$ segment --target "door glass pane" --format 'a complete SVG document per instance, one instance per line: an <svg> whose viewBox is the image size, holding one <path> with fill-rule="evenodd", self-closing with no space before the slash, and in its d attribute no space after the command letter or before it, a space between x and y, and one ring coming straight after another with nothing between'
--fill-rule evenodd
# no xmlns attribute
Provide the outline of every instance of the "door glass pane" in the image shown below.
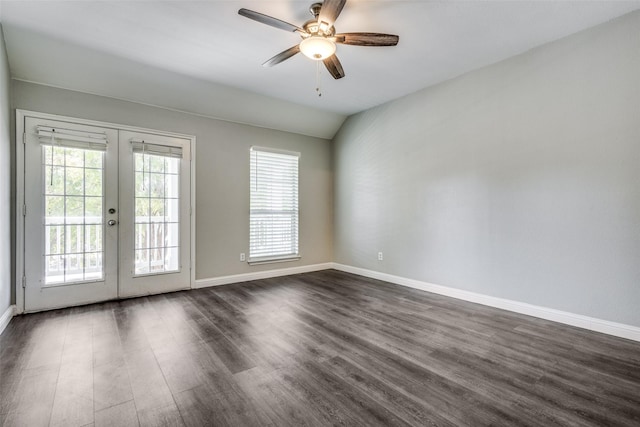
<svg viewBox="0 0 640 427"><path fill-rule="evenodd" d="M103 263L104 259L103 246L104 153L78 148L51 146L42 146L43 193L44 203L44 284L50 286L104 279Z"/></svg>
<svg viewBox="0 0 640 427"><path fill-rule="evenodd" d="M176 272L180 270L179 259L179 218L178 214L179 198L179 181L180 159L141 152L134 152L135 224L135 236L134 241L135 261L134 275L143 275Z"/></svg>

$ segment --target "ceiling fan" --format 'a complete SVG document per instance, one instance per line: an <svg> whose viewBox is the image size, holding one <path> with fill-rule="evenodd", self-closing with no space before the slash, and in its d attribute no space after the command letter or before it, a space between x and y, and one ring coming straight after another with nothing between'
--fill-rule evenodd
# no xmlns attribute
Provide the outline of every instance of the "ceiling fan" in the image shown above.
<svg viewBox="0 0 640 427"><path fill-rule="evenodd" d="M284 61L301 52L310 59L323 62L329 72L336 80L345 76L343 68L335 53L337 44L361 46L396 46L399 40L397 35L364 32L342 33L336 34L334 24L347 0L325 0L324 3L313 3L309 9L314 18L306 22L300 27L264 14L243 8L239 9L238 13L243 16L276 28L292 32L296 32L303 38L300 43L278 54L263 63L264 67L271 67Z"/></svg>

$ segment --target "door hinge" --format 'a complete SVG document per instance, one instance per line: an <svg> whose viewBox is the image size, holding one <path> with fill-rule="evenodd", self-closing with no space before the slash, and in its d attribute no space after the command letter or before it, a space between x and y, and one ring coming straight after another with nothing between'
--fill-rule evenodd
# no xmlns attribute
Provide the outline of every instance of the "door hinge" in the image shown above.
<svg viewBox="0 0 640 427"><path fill-rule="evenodd" d="M26 144L27 136L26 132L24 132L23 135L23 144Z"/></svg>
<svg viewBox="0 0 640 427"><path fill-rule="evenodd" d="M26 204L23 204L23 216L26 216L27 209Z"/></svg>
<svg viewBox="0 0 640 427"><path fill-rule="evenodd" d="M26 276L23 276L22 279L22 288L26 288Z"/></svg>

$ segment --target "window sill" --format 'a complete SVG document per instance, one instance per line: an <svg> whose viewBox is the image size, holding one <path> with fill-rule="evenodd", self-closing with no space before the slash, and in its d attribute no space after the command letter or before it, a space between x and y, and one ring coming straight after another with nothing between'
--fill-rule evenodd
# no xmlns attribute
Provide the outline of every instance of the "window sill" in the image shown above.
<svg viewBox="0 0 640 427"><path fill-rule="evenodd" d="M298 255L287 255L289 256L271 257L266 257L250 259L248 261L248 265L257 265L275 263L287 262L300 260L302 256Z"/></svg>

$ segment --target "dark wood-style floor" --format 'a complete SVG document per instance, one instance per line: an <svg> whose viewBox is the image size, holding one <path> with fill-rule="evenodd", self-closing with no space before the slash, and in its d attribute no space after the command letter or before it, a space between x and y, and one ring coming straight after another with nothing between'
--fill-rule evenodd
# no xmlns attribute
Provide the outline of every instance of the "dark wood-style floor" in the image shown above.
<svg viewBox="0 0 640 427"><path fill-rule="evenodd" d="M501 425L640 426L640 344L336 271L327 271L88 306L15 317L0 338L0 426L206 425L261 426L345 425L350 426Z"/></svg>

